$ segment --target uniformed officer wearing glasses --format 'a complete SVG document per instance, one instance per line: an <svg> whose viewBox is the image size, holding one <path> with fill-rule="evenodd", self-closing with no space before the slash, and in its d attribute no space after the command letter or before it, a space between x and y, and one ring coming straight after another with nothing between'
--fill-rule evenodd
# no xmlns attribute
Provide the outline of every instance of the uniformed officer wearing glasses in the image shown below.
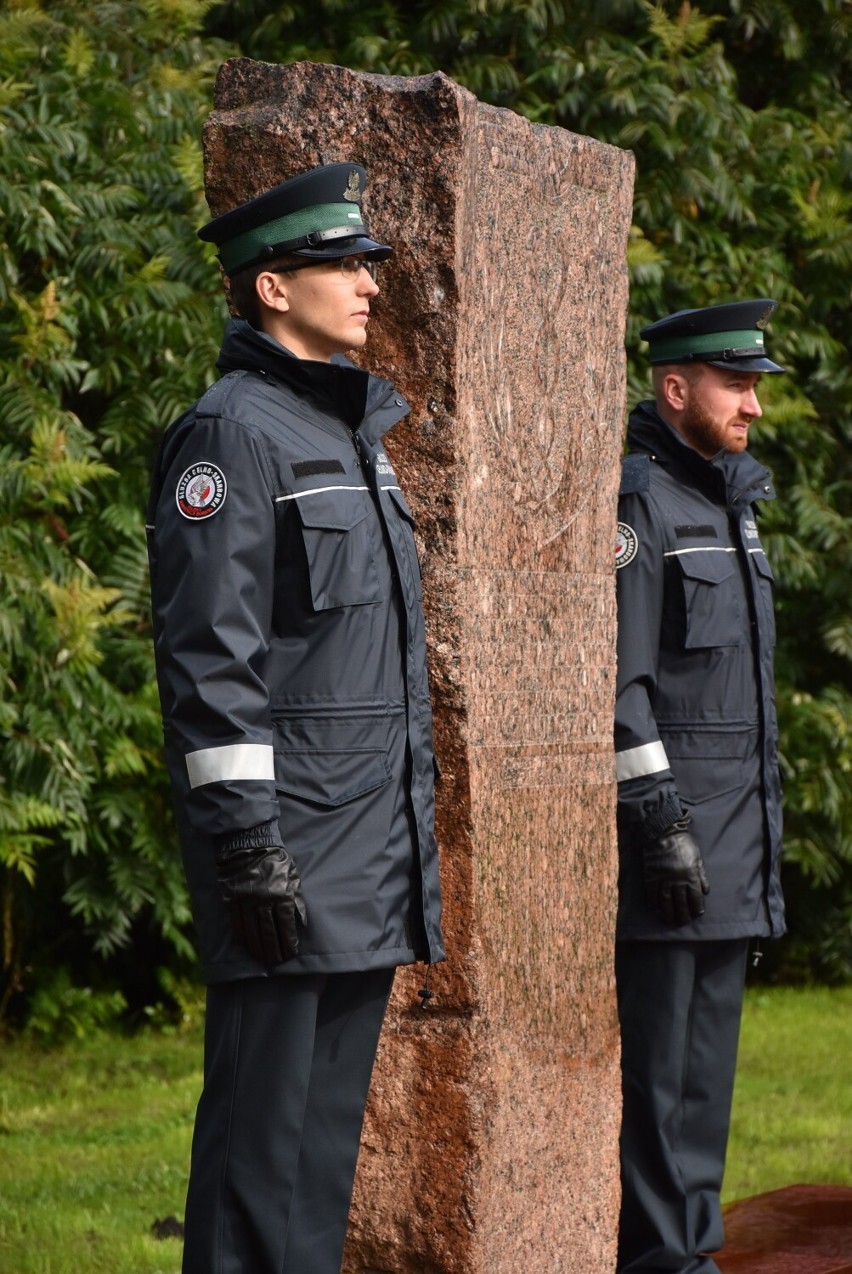
<svg viewBox="0 0 852 1274"><path fill-rule="evenodd" d="M367 174L357 163L335 163L301 174L211 222L199 234L216 245L238 314L228 325L218 364L222 378L167 430L157 459L148 519L156 656L169 768L208 995L204 1085L196 1118L186 1215L185 1274L339 1274L369 1077L396 965L443 959L434 817L434 768L420 576L409 508L382 443L382 436L409 411L395 387L357 368L343 354L363 347L379 287L377 267L393 249L370 238L360 210Z"/></svg>

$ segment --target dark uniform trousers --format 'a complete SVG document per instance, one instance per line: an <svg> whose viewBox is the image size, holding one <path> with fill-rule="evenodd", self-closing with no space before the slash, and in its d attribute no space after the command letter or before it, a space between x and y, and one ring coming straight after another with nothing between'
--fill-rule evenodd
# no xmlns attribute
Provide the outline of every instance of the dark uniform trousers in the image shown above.
<svg viewBox="0 0 852 1274"><path fill-rule="evenodd" d="M636 941L616 943L616 971L622 1043L623 1108L622 1145L622 1206L618 1263L618 1274L718 1274L718 1267L708 1254L721 1248L724 1239L720 1200L733 1090L748 945L748 938L714 941Z"/></svg>
<svg viewBox="0 0 852 1274"><path fill-rule="evenodd" d="M204 1084L196 1119L186 1214L183 1274L339 1274L366 1099L382 1023L394 976L393 968L358 972L246 979L207 987Z"/></svg>

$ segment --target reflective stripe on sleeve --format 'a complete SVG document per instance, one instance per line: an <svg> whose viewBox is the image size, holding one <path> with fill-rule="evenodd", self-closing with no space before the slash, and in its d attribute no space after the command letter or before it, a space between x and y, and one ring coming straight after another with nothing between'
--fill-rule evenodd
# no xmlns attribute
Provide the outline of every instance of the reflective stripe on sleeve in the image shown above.
<svg viewBox="0 0 852 1274"><path fill-rule="evenodd" d="M274 753L271 745L251 744L238 744L203 749L187 754L186 763L191 789L214 782L241 781L265 781L274 780Z"/></svg>
<svg viewBox="0 0 852 1274"><path fill-rule="evenodd" d="M658 773L669 769L669 763L662 741L657 741L616 753L616 776L618 782Z"/></svg>

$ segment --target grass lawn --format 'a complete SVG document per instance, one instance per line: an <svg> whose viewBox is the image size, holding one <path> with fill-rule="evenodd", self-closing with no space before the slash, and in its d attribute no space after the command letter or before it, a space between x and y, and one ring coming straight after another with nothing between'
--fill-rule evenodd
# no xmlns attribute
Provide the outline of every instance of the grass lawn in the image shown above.
<svg viewBox="0 0 852 1274"><path fill-rule="evenodd" d="M107 1034L53 1051L25 1041L0 1044L0 1274L179 1274L182 1245L178 1239L157 1240L150 1231L154 1222L172 1215L182 1219L193 1114L201 1082L202 1043L200 1029L174 1035L146 1032L129 1039Z"/></svg>
<svg viewBox="0 0 852 1274"><path fill-rule="evenodd" d="M25 1040L0 1044L0 1274L180 1274L181 1242L174 1239L157 1240L150 1231L154 1222L172 1216L182 1219L192 1120L201 1081L201 1030L195 1028L173 1035L145 1032L131 1039L105 1035L52 1051ZM836 990L753 990L747 995L725 1193L726 1202L796 1183L852 1184L852 1085L848 1082L852 1052L852 987Z"/></svg>
<svg viewBox="0 0 852 1274"><path fill-rule="evenodd" d="M852 1185L852 986L834 989L753 989L747 995L742 1030L723 1200L728 1202L796 1183Z"/></svg>

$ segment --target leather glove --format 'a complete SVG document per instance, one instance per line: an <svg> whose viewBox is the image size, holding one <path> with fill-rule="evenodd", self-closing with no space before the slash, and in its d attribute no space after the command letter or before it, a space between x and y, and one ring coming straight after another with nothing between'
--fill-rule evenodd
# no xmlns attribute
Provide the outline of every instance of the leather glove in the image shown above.
<svg viewBox="0 0 852 1274"><path fill-rule="evenodd" d="M223 848L216 855L217 876L225 905L229 913L234 937L258 960L267 965L276 965L290 959L298 953L297 917L304 926L307 920L300 879L294 861L282 846Z"/></svg>
<svg viewBox="0 0 852 1274"><path fill-rule="evenodd" d="M687 815L675 822L644 850L644 877L646 898L650 906L661 913L665 923L674 926L681 926L703 915L705 909L703 899L709 892L709 884L706 876L699 846L688 831L690 821Z"/></svg>

